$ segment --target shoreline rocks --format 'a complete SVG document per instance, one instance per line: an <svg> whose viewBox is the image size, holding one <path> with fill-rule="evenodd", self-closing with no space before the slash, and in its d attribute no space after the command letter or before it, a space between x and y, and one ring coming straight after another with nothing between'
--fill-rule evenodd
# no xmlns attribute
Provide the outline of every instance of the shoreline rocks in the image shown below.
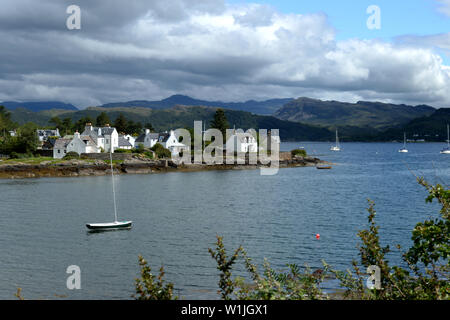
<svg viewBox="0 0 450 320"><path fill-rule="evenodd" d="M14 163L12 164L0 164L0 179L15 179L28 178L51 177L70 177L93 176L103 176L111 173L111 169L110 165L103 161L90 162L82 160L70 160L65 162L55 163L45 161L39 164ZM188 172L218 170L238 170L257 169L265 166L258 164L217 164L213 165L201 164L177 164L170 160L146 160L130 159L113 165L115 174L145 174L171 172ZM278 163L280 168L298 167L309 167L327 163L317 158L307 157L296 157L286 160L282 160Z"/></svg>

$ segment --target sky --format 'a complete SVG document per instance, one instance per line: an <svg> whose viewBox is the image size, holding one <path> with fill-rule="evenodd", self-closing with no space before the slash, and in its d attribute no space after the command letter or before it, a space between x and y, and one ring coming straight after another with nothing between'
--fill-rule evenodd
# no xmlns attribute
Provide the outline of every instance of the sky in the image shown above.
<svg viewBox="0 0 450 320"><path fill-rule="evenodd" d="M73 104L81 108L112 102L136 100L158 100L174 94L182 94L205 100L238 101L307 96L312 98L353 102L364 100L412 104L427 104L437 107L450 107L450 0L316 0L312 1L298 0L111 0L107 1L79 0L3 0L0 4L0 101L42 101L55 100ZM67 7L74 4L81 8L81 29L70 30L66 27ZM380 12L379 28L375 29L366 26L373 13L367 13L368 6L377 6Z"/></svg>

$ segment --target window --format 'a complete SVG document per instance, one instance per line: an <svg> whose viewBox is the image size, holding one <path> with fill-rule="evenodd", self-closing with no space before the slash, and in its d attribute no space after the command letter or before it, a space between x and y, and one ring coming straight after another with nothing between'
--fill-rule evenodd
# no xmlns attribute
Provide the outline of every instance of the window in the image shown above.
<svg viewBox="0 0 450 320"><path fill-rule="evenodd" d="M57 153L60 153L61 150L59 149L58 148Z"/></svg>

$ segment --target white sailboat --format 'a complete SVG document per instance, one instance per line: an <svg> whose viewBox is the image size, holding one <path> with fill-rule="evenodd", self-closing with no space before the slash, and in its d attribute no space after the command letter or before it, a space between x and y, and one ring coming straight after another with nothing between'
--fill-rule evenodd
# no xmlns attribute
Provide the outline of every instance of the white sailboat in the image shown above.
<svg viewBox="0 0 450 320"><path fill-rule="evenodd" d="M406 133L404 133L404 144L403 148L402 148L398 151L401 153L408 153L409 151L406 147Z"/></svg>
<svg viewBox="0 0 450 320"><path fill-rule="evenodd" d="M340 145L339 144L338 131L336 128L336 146L331 147L330 150L333 151L337 152L341 151Z"/></svg>
<svg viewBox="0 0 450 320"><path fill-rule="evenodd" d="M440 153L443 154L450 154L450 133L449 124L447 124L447 147L443 148Z"/></svg>
<svg viewBox="0 0 450 320"><path fill-rule="evenodd" d="M110 157L111 169L112 181L112 185L114 204L114 215L115 219L113 222L101 223L92 223L86 224L86 227L91 230L107 230L116 229L131 228L132 224L132 221L118 221L117 215L116 200L115 195L114 174L112 158L112 150L111 152L112 145L110 148Z"/></svg>

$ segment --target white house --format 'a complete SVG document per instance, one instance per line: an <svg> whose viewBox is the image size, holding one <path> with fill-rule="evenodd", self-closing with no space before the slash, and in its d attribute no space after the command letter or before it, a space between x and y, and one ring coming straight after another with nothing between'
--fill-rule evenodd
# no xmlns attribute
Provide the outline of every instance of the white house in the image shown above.
<svg viewBox="0 0 450 320"><path fill-rule="evenodd" d="M53 158L57 159L61 159L62 158L66 155L67 151L67 145L70 143L71 139L67 139L61 138L55 141L55 144L53 150Z"/></svg>
<svg viewBox="0 0 450 320"><path fill-rule="evenodd" d="M172 155L178 154L183 151L188 151L190 150L190 146L188 146L178 141L178 138L173 130L172 130L168 133L160 133L158 138L158 142L156 143L160 143L165 148L171 151Z"/></svg>
<svg viewBox="0 0 450 320"><path fill-rule="evenodd" d="M129 134L125 134L127 135L123 135L123 139L124 138L130 143L133 148L135 145L136 138ZM119 147L120 145L120 140L119 142Z"/></svg>
<svg viewBox="0 0 450 320"><path fill-rule="evenodd" d="M60 137L60 134L58 128L55 130L38 129L37 132L38 138L40 142L44 142L45 141L50 137Z"/></svg>
<svg viewBox="0 0 450 320"><path fill-rule="evenodd" d="M160 133L151 133L149 129L145 129L145 133L141 134L139 137L135 139L134 146L137 147L141 145L146 148L152 148L158 141Z"/></svg>
<svg viewBox="0 0 450 320"><path fill-rule="evenodd" d="M129 150L133 148L133 145L129 140L125 138L125 136L120 135L119 137L118 148L121 149L125 149Z"/></svg>
<svg viewBox="0 0 450 320"><path fill-rule="evenodd" d="M62 158L69 152L75 152L81 155L83 153L99 153L100 149L95 143L93 139L89 136L81 136L77 131L72 139L57 139L53 151L53 158Z"/></svg>
<svg viewBox="0 0 450 320"><path fill-rule="evenodd" d="M117 130L107 125L104 127L93 127L91 123L86 123L85 129L81 135L86 136L90 136L98 147L103 149L106 152L113 151L119 147L119 136ZM112 150L111 148L112 145Z"/></svg>
<svg viewBox="0 0 450 320"><path fill-rule="evenodd" d="M151 133L149 129L146 129L144 134L141 134L135 141L135 147L141 145L147 148L151 148L157 143L161 144L165 148L170 150L172 154L177 154L183 151L189 151L191 147L179 142L173 130L169 132L159 133Z"/></svg>
<svg viewBox="0 0 450 320"><path fill-rule="evenodd" d="M232 154L233 152L248 153L246 152L254 153L258 151L258 145L257 140L251 133L247 132L246 133L234 131L233 136L232 134L226 142L226 146L227 153L231 152Z"/></svg>

